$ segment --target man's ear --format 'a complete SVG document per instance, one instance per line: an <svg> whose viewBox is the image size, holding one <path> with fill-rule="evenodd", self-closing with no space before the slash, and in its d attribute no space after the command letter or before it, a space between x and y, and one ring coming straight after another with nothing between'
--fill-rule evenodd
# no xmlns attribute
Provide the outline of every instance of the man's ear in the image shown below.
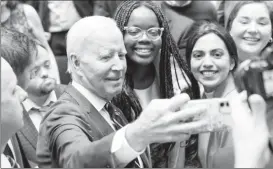
<svg viewBox="0 0 273 169"><path fill-rule="evenodd" d="M70 57L71 63L75 70L81 69L80 68L80 62L78 56L75 54L71 54Z"/></svg>

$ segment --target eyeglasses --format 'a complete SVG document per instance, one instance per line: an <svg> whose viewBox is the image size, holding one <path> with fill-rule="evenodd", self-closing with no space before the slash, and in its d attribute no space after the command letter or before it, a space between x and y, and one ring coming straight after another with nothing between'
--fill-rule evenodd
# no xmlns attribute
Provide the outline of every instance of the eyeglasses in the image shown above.
<svg viewBox="0 0 273 169"><path fill-rule="evenodd" d="M141 28L135 27L124 27L124 29L133 39L137 40L143 36L144 32L145 32L146 35L149 39L154 41L159 39L160 38L161 38L164 28L153 27L148 29L149 30L142 30Z"/></svg>

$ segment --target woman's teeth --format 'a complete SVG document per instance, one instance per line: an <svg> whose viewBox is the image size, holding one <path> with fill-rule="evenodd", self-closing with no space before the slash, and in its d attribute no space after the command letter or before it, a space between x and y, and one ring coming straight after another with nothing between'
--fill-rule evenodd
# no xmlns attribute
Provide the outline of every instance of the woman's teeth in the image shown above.
<svg viewBox="0 0 273 169"><path fill-rule="evenodd" d="M213 76L216 72L214 71L203 71L202 74L207 77L209 77Z"/></svg>
<svg viewBox="0 0 273 169"><path fill-rule="evenodd" d="M137 52L142 53L150 53L152 51L149 49L136 49Z"/></svg>

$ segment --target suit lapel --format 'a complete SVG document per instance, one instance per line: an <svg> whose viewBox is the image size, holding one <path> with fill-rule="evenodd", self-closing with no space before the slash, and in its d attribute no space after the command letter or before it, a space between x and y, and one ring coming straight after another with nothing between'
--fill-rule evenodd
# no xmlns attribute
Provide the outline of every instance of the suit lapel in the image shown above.
<svg viewBox="0 0 273 169"><path fill-rule="evenodd" d="M18 134L16 134L12 136L11 141L16 158L16 162L20 165L21 168L30 168L30 165L25 157L24 151L23 153L20 147L19 142L17 135Z"/></svg>
<svg viewBox="0 0 273 169"><path fill-rule="evenodd" d="M104 118L95 108L94 106L90 104L90 108L88 113L89 113L90 120L92 120L93 124L101 131L104 136L108 135L114 132L114 130Z"/></svg>
<svg viewBox="0 0 273 169"><path fill-rule="evenodd" d="M94 127L97 128L98 132L99 130L103 136L109 135L109 134L114 132L114 131L110 125L108 123L103 117L88 100L78 91L71 85L69 85L66 90L66 94L67 92L77 103L84 111L88 113L89 117L88 120L89 120L89 124L94 124L93 128ZM146 154L144 152L142 155L141 153L141 158L143 161L144 165L151 167L151 163ZM127 120L123 114L121 114L121 116L126 122Z"/></svg>
<svg viewBox="0 0 273 169"><path fill-rule="evenodd" d="M88 115L88 123L94 125L93 127L94 127L99 131L100 131L103 136L109 135L109 134L114 132L114 130L112 128L99 112L96 109L80 92L71 85L69 85L66 90L66 91L77 103Z"/></svg>
<svg viewBox="0 0 273 169"><path fill-rule="evenodd" d="M21 132L30 143L34 149L35 151L36 149L37 140L38 136L38 132L35 127L32 121L29 116L28 111L27 113L24 109L23 114L24 112L24 127L18 132Z"/></svg>
<svg viewBox="0 0 273 169"><path fill-rule="evenodd" d="M28 112L24 109L23 114L24 125L22 129L18 131L20 132L19 133L23 135L25 138L30 144L33 148L34 152L36 151L36 147L38 136L38 132L31 119ZM55 91L58 98L62 93L64 90L65 86L63 85L57 85ZM20 139L20 141L24 141L22 140Z"/></svg>

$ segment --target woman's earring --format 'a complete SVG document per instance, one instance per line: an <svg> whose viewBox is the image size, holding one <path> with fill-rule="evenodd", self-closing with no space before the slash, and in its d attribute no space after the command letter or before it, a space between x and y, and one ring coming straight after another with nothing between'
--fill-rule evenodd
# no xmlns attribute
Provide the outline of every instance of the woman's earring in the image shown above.
<svg viewBox="0 0 273 169"><path fill-rule="evenodd" d="M273 41L272 36L269 41L269 43L272 43Z"/></svg>

